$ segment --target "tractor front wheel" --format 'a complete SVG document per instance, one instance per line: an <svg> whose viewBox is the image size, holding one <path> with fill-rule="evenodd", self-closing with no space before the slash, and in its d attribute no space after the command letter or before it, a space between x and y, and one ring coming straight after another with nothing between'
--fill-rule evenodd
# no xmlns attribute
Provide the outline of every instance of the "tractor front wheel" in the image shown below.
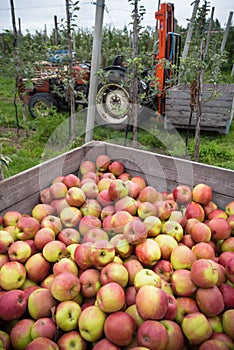
<svg viewBox="0 0 234 350"><path fill-rule="evenodd" d="M28 106L29 111L33 118L38 118L36 117L42 116L46 117L50 114L53 107L56 109L58 108L56 101L52 95L48 93L36 93L30 98Z"/></svg>

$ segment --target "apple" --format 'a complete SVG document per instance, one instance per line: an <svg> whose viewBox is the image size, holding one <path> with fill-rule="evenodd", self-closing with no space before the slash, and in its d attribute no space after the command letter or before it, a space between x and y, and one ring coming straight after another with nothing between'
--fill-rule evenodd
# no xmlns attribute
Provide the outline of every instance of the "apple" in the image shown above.
<svg viewBox="0 0 234 350"><path fill-rule="evenodd" d="M138 291L142 285L151 285L160 288L161 286L161 279L159 275L157 275L157 273L150 269L144 268L142 269L141 269L135 274L134 283L135 289Z"/></svg>
<svg viewBox="0 0 234 350"><path fill-rule="evenodd" d="M124 197L128 195L128 188L123 180L119 179L114 179L116 180L112 180L108 189L108 192L110 199L114 201Z"/></svg>
<svg viewBox="0 0 234 350"><path fill-rule="evenodd" d="M59 199L55 199L51 201L50 205L55 209L55 213L52 215L56 215L59 216L62 210L65 208L70 206L67 201L66 198L66 197Z"/></svg>
<svg viewBox="0 0 234 350"><path fill-rule="evenodd" d="M121 348L115 345L108 340L109 339L104 338L95 343L94 347L91 349L96 350L121 350Z"/></svg>
<svg viewBox="0 0 234 350"><path fill-rule="evenodd" d="M211 339L215 339L220 341L228 347L228 349L233 350L234 348L234 342L231 337L226 334L222 332L213 332L213 335L212 333Z"/></svg>
<svg viewBox="0 0 234 350"><path fill-rule="evenodd" d="M0 254L0 270L1 268L5 263L10 261L9 256L6 254Z"/></svg>
<svg viewBox="0 0 234 350"><path fill-rule="evenodd" d="M47 261L52 263L56 262L63 257L67 256L66 255L66 246L63 242L56 240L52 241L51 241L45 244L42 251L43 256Z"/></svg>
<svg viewBox="0 0 234 350"><path fill-rule="evenodd" d="M161 289L154 286L148 285L143 285L139 290L136 296L136 305L139 313L141 317L145 320L149 319L158 320L163 319L168 309L168 300L167 293Z"/></svg>
<svg viewBox="0 0 234 350"><path fill-rule="evenodd" d="M137 245L145 241L147 237L147 233L145 224L139 220L133 219L125 224L123 228L123 234L126 239L130 244Z"/></svg>
<svg viewBox="0 0 234 350"><path fill-rule="evenodd" d="M94 243L99 240L108 240L109 238L109 237L106 231L100 228L92 228L86 232L83 238L83 243L89 242Z"/></svg>
<svg viewBox="0 0 234 350"><path fill-rule="evenodd" d="M82 237L83 237L88 230L95 227L101 228L102 224L101 220L96 216L92 215L86 215L81 218L79 225L79 231Z"/></svg>
<svg viewBox="0 0 234 350"><path fill-rule="evenodd" d="M199 348L201 350L213 349L220 350L226 350L230 349L220 340L216 339L209 339L205 341L204 341Z"/></svg>
<svg viewBox="0 0 234 350"><path fill-rule="evenodd" d="M107 172L97 172L98 175L100 180L104 179L103 178L107 179L111 179L112 180L116 179L116 176L112 173L109 171L105 171Z"/></svg>
<svg viewBox="0 0 234 350"><path fill-rule="evenodd" d="M167 349L167 348L169 341L169 336L167 330L164 326L163 324L156 320L146 320L138 327L137 332L137 341L138 345L144 347L148 349L153 349L162 350Z"/></svg>
<svg viewBox="0 0 234 350"><path fill-rule="evenodd" d="M157 216L163 221L167 220L170 216L172 211L170 204L165 200L159 200L155 202L154 205L156 209L156 216Z"/></svg>
<svg viewBox="0 0 234 350"><path fill-rule="evenodd" d="M196 202L205 205L209 203L212 199L212 190L211 186L208 185L203 183L199 183L193 187L192 194L192 199Z"/></svg>
<svg viewBox="0 0 234 350"><path fill-rule="evenodd" d="M136 256L130 256L124 261L124 265L125 267L128 271L129 278L128 283L130 285L134 285L134 281L136 273L140 270L143 269L143 266L137 258Z"/></svg>
<svg viewBox="0 0 234 350"><path fill-rule="evenodd" d="M183 332L186 337L191 345L199 345L210 338L212 334L212 329L206 316L201 312L194 312L196 313L191 313L185 316L184 317L181 325L182 329Z"/></svg>
<svg viewBox="0 0 234 350"><path fill-rule="evenodd" d="M25 263L25 269L27 273L27 277L31 280L35 282L40 282L49 274L51 266L50 262L48 262L45 258L42 253L39 252L31 256Z"/></svg>
<svg viewBox="0 0 234 350"><path fill-rule="evenodd" d="M113 245L107 240L98 240L91 245L90 254L90 259L93 265L97 267L98 266L104 266L113 261L113 260L115 256L115 249Z"/></svg>
<svg viewBox="0 0 234 350"><path fill-rule="evenodd" d="M63 257L58 261L54 263L52 268L54 275L57 275L63 272L69 272L75 275L76 276L78 276L78 267L76 263L71 259L68 257Z"/></svg>
<svg viewBox="0 0 234 350"><path fill-rule="evenodd" d="M208 317L208 320L212 328L213 332L214 333L219 332L223 332L222 322L221 319L220 315L214 315L216 316Z"/></svg>
<svg viewBox="0 0 234 350"><path fill-rule="evenodd" d="M87 199L85 203L80 207L80 210L83 216L89 215L99 217L102 209L100 203L95 199Z"/></svg>
<svg viewBox="0 0 234 350"><path fill-rule="evenodd" d="M196 292L195 298L198 306L201 312L208 317L210 317L218 315L224 310L224 302L222 294L220 290L217 286L212 286L214 287L206 288L198 288Z"/></svg>
<svg viewBox="0 0 234 350"><path fill-rule="evenodd" d="M82 175L87 174L85 173L92 171L90 172L95 172L96 166L95 162L94 162L90 160L83 160L80 165L79 170L81 174Z"/></svg>
<svg viewBox="0 0 234 350"><path fill-rule="evenodd" d="M119 283L114 282L110 282L105 285L101 286L101 288L97 291L96 300L97 305L99 306L102 311L108 313L112 313L121 310L125 305L125 295L123 287L121 287Z"/></svg>
<svg viewBox="0 0 234 350"><path fill-rule="evenodd" d="M227 203L225 207L225 210L228 216L230 216L234 214L234 201L231 201Z"/></svg>
<svg viewBox="0 0 234 350"><path fill-rule="evenodd" d="M104 332L107 339L111 342L118 346L122 347L126 346L131 343L133 339L134 333L136 329L136 324L133 318L127 313L123 311L116 311L118 312L114 312L107 316L104 326Z"/></svg>
<svg viewBox="0 0 234 350"><path fill-rule="evenodd" d="M139 202L138 204L137 215L143 220L144 220L149 216L156 216L157 212L156 208L154 204L149 202Z"/></svg>
<svg viewBox="0 0 234 350"><path fill-rule="evenodd" d="M26 279L26 270L23 264L17 261L9 261L4 264L1 268L0 273L0 287L7 291L9 290L18 289L22 287Z"/></svg>
<svg viewBox="0 0 234 350"><path fill-rule="evenodd" d="M21 319L16 322L12 327L10 331L10 342L13 348L16 349L25 349L28 344L32 341L31 330L34 323L34 320L27 318L23 319Z"/></svg>
<svg viewBox="0 0 234 350"><path fill-rule="evenodd" d="M9 334L4 331L1 331L0 329L0 345L1 349L10 350L10 344L11 346L10 338Z"/></svg>
<svg viewBox="0 0 234 350"><path fill-rule="evenodd" d="M15 210L9 210L3 215L2 220L2 222L4 227L9 226L15 226L20 218L22 217L22 214L19 212Z"/></svg>
<svg viewBox="0 0 234 350"><path fill-rule="evenodd" d="M234 253L234 237L232 236L224 240L223 241L221 245L221 248L222 252L229 251L233 251Z"/></svg>
<svg viewBox="0 0 234 350"><path fill-rule="evenodd" d="M87 344L85 340L83 339L78 331L74 330L74 331L67 332L63 334L58 338L57 343L59 350L73 350L74 348L78 350L86 350L87 348Z"/></svg>
<svg viewBox="0 0 234 350"><path fill-rule="evenodd" d="M52 281L54 280L55 276L53 273L49 274L40 284L40 285L42 288L46 288L50 290L51 288Z"/></svg>
<svg viewBox="0 0 234 350"><path fill-rule="evenodd" d="M131 177L131 181L133 181L133 182L138 184L141 192L142 189L143 191L144 186L145 188L147 184L145 179L142 177L138 175L134 175L136 176Z"/></svg>
<svg viewBox="0 0 234 350"><path fill-rule="evenodd" d="M227 219L228 216L226 212L224 211L226 210L218 209L219 208L215 209L210 213L209 212L208 219L208 220L212 220L214 218L222 218Z"/></svg>
<svg viewBox="0 0 234 350"><path fill-rule="evenodd" d="M141 190L138 196L138 200L141 202L148 202L153 203L157 201L159 196L158 192L154 187L147 185Z"/></svg>
<svg viewBox="0 0 234 350"><path fill-rule="evenodd" d="M176 297L174 295L167 293L168 301L168 308L166 313L164 317L165 320L174 320L177 314L178 309Z"/></svg>
<svg viewBox="0 0 234 350"><path fill-rule="evenodd" d="M148 238L142 242L137 245L136 244L135 253L136 255L139 260L143 265L144 266L154 266L159 259L161 258L161 252L160 248L158 244L154 239Z"/></svg>
<svg viewBox="0 0 234 350"><path fill-rule="evenodd" d="M14 240L11 234L8 232L4 230L0 230L0 253L5 253L7 252L9 247L14 241Z"/></svg>
<svg viewBox="0 0 234 350"><path fill-rule="evenodd" d="M191 271L186 269L178 269L180 270L175 270L172 274L171 279L171 283L174 294L178 296L183 296L187 297L191 296L192 297L195 293L197 289L197 287L194 283L191 278Z"/></svg>
<svg viewBox="0 0 234 350"><path fill-rule="evenodd" d="M97 196L97 200L100 204L100 205L104 207L104 206L108 206L112 205L113 202L109 195L108 189L104 189L100 191Z"/></svg>
<svg viewBox="0 0 234 350"><path fill-rule="evenodd" d="M23 315L27 308L27 300L25 292L21 290L17 289L13 290L11 290L3 292L0 296L0 319L2 319L5 321L10 321L15 320L19 318Z"/></svg>
<svg viewBox="0 0 234 350"><path fill-rule="evenodd" d="M128 307L134 304L135 304L136 297L137 291L134 285L130 285L129 287L129 285L125 287L125 295L126 307Z"/></svg>
<svg viewBox="0 0 234 350"><path fill-rule="evenodd" d="M51 319L53 318L45 317L44 318L40 318L33 323L31 329L31 335L32 339L34 339L40 337L45 337L52 340L55 339L57 328L55 322Z"/></svg>
<svg viewBox="0 0 234 350"><path fill-rule="evenodd" d="M52 313L52 308L56 306L57 305L57 301L55 299L52 295L50 290L46 288L40 288L36 289L29 295L28 300L28 311L30 316L35 320L45 317L51 317Z"/></svg>
<svg viewBox="0 0 234 350"><path fill-rule="evenodd" d="M180 350L184 349L184 336L180 326L174 321L172 320L164 319L159 322L166 328L169 337L169 341L166 348L168 350Z"/></svg>
<svg viewBox="0 0 234 350"><path fill-rule="evenodd" d="M130 305L130 306L126 308L125 312L129 314L134 320L136 324L137 328L145 321L140 317L140 316L137 309L136 304L134 304Z"/></svg>
<svg viewBox="0 0 234 350"><path fill-rule="evenodd" d="M153 239L156 241L160 248L161 254L161 259L170 260L170 257L172 252L174 248L178 247L178 243L176 239L170 235L161 233Z"/></svg>
<svg viewBox="0 0 234 350"><path fill-rule="evenodd" d="M140 192L140 185L139 187L138 183L134 182L129 179L125 180L124 179L125 183L126 187L127 185L128 191L128 196L133 197L131 198L137 199L138 196Z"/></svg>
<svg viewBox="0 0 234 350"><path fill-rule="evenodd" d="M230 259L227 263L225 269L225 275L228 281L231 281L229 282L234 283L234 259Z"/></svg>
<svg viewBox="0 0 234 350"><path fill-rule="evenodd" d="M218 262L225 267L226 267L227 264L230 259L234 259L234 252L229 252L229 251L227 252L222 252L219 257Z"/></svg>
<svg viewBox="0 0 234 350"><path fill-rule="evenodd" d="M100 289L101 285L100 276L100 272L97 270L93 268L90 268L82 272L79 278L81 286L81 293L83 297L87 298L91 298L96 296L98 290Z"/></svg>
<svg viewBox="0 0 234 350"><path fill-rule="evenodd" d="M218 240L223 239L221 240L228 238L231 234L231 227L226 219L222 218L214 218L208 222L208 225L211 231L211 235L213 240Z"/></svg>
<svg viewBox="0 0 234 350"><path fill-rule="evenodd" d="M127 241L127 240L124 235L125 234L117 234L110 238L110 243L114 246L116 254L121 258L126 258L130 256L133 250L133 245Z"/></svg>
<svg viewBox="0 0 234 350"><path fill-rule="evenodd" d="M180 326L185 316L192 313L198 312L200 311L196 302L193 298L189 297L178 297L180 296L176 297L177 305L177 316L176 314L175 320Z"/></svg>
<svg viewBox="0 0 234 350"><path fill-rule="evenodd" d="M55 321L57 326L62 330L66 332L74 330L77 328L79 318L81 313L81 309L80 305L76 302L72 300L66 300L68 301L63 301L59 303L56 309L55 314Z"/></svg>
<svg viewBox="0 0 234 350"><path fill-rule="evenodd" d="M34 239L34 237L36 233L40 228L40 224L39 223L36 219L31 216L27 215L23 215L18 221L15 227L15 234L18 240L21 240Z"/></svg>
<svg viewBox="0 0 234 350"><path fill-rule="evenodd" d="M217 268L213 264L212 260L208 259L197 259L193 264L191 268L191 277L192 281L196 284L196 286L203 288L207 288L215 286L218 281L218 277L219 277Z"/></svg>
<svg viewBox="0 0 234 350"><path fill-rule="evenodd" d="M171 277L174 270L170 261L165 259L163 259L161 258L153 267L153 271L162 279L163 279L168 282L172 281L171 280Z"/></svg>
<svg viewBox="0 0 234 350"><path fill-rule="evenodd" d="M50 228L48 227L43 228L39 229L35 235L34 240L35 245L37 249L42 250L46 243L50 242L51 241L55 240L55 232Z"/></svg>
<svg viewBox="0 0 234 350"><path fill-rule="evenodd" d="M30 257L31 253L31 249L28 243L27 243L23 241L18 241L14 242L12 238L12 242L8 247L8 251L7 251L9 259L12 261L17 261L23 263ZM0 239L4 237L1 237L1 232L7 232L5 231L0 231ZM7 241L6 239L5 244Z"/></svg>
<svg viewBox="0 0 234 350"><path fill-rule="evenodd" d="M115 161L114 161L109 165L108 170L117 177L123 173L124 171L124 166L123 162L117 160Z"/></svg>
<svg viewBox="0 0 234 350"><path fill-rule="evenodd" d="M99 189L97 184L95 182L91 181L86 181L88 182L83 183L81 187L81 189L84 193L86 197L86 198L90 198L93 199L97 198L98 192L99 194Z"/></svg>
<svg viewBox="0 0 234 350"><path fill-rule="evenodd" d="M99 340L103 336L104 330L104 326L106 319L106 315L99 307L95 305L92 305L82 310L78 321L78 325L80 333L83 339L87 341L92 342Z"/></svg>
<svg viewBox="0 0 234 350"><path fill-rule="evenodd" d="M66 197L65 197L67 202L70 206L79 207L84 204L84 203L86 199L86 195L82 188L76 187L70 187L66 193Z"/></svg>
<svg viewBox="0 0 234 350"><path fill-rule="evenodd" d="M196 256L195 255L191 249L184 245L179 245L173 249L171 253L170 260L170 261L172 265L175 270L184 269L191 269L191 268L196 260Z"/></svg>
<svg viewBox="0 0 234 350"><path fill-rule="evenodd" d="M201 204L191 201L186 207L185 215L187 219L195 218L196 219L201 222L203 222L205 217L205 213L203 208Z"/></svg>
<svg viewBox="0 0 234 350"><path fill-rule="evenodd" d="M180 204L186 204L190 202L192 198L192 189L188 186L184 184L180 184L182 185L178 185L173 189L172 193L175 200L177 202Z"/></svg>
<svg viewBox="0 0 234 350"><path fill-rule="evenodd" d="M45 217L44 217L41 222L41 228L47 228L45 227L51 228L54 232L56 236L61 230L62 230L63 226L61 221L60 218L54 215L49 215Z"/></svg>
<svg viewBox="0 0 234 350"><path fill-rule="evenodd" d="M80 184L80 188L84 183L92 181L97 184L99 180L99 177L97 173L95 172L90 171L88 172L82 176L82 178Z"/></svg>
<svg viewBox="0 0 234 350"><path fill-rule="evenodd" d="M133 216L128 212L124 211L119 211L117 212L111 216L110 223L111 227L114 231L116 233L123 233L123 229L125 225L129 222L133 220Z"/></svg>
<svg viewBox="0 0 234 350"><path fill-rule="evenodd" d="M128 283L128 272L125 266L122 264L114 262L112 262L103 267L100 273L100 281L102 285L105 285L111 282L115 282L119 284L120 286L124 288Z"/></svg>
<svg viewBox="0 0 234 350"><path fill-rule="evenodd" d="M121 211L126 211L130 213L131 215L135 215L137 212L138 207L137 202L135 199L129 196L126 196L116 201L115 206L115 210L116 212Z"/></svg>
<svg viewBox="0 0 234 350"><path fill-rule="evenodd" d="M228 309L230 310L225 310L222 315L222 320L223 328L224 332L234 340L234 309Z"/></svg>
<svg viewBox="0 0 234 350"><path fill-rule="evenodd" d="M92 267L93 265L93 264L90 257L91 251L92 243L88 242L89 243L77 244L79 245L75 248L74 255L74 259L78 266L79 267L84 270L85 270Z"/></svg>
<svg viewBox="0 0 234 350"><path fill-rule="evenodd" d="M36 349L45 350L59 350L59 349L56 343L50 339L45 337L39 337L33 340L26 346L25 350L38 350Z"/></svg>
<svg viewBox="0 0 234 350"><path fill-rule="evenodd" d="M192 238L194 242L198 243L199 242L209 242L211 239L211 231L210 227L206 224L202 222L197 222L199 223L195 223L191 228L191 238Z"/></svg>
<svg viewBox="0 0 234 350"><path fill-rule="evenodd" d="M168 220L163 223L161 232L165 234L169 235L176 239L177 242L179 242L182 240L184 233L183 228L179 222L170 220Z"/></svg>
<svg viewBox="0 0 234 350"><path fill-rule="evenodd" d="M81 237L79 232L76 228L70 227L64 227L57 236L57 239L62 242L67 246L71 245L69 244L80 243Z"/></svg>
<svg viewBox="0 0 234 350"><path fill-rule="evenodd" d="M55 209L52 205L43 203L39 203L35 205L32 210L32 217L33 217L40 223L43 218L48 215L54 215L55 213Z"/></svg>
<svg viewBox="0 0 234 350"><path fill-rule="evenodd" d="M49 187L49 191L52 199L56 199L63 198L66 196L67 189L68 190L66 185L62 182L54 182L56 183L52 183Z"/></svg>
<svg viewBox="0 0 234 350"><path fill-rule="evenodd" d="M101 177L97 184L99 192L103 191L104 190L108 190L109 187L111 182L112 182L113 179L107 177L103 177L102 179Z"/></svg>
<svg viewBox="0 0 234 350"><path fill-rule="evenodd" d="M104 221L105 218L114 214L115 212L115 207L112 205L106 205L108 206L104 206L104 209L103 207L100 215L102 221Z"/></svg>
<svg viewBox="0 0 234 350"><path fill-rule="evenodd" d="M50 194L50 192L49 187L45 188L40 191L40 197L39 195L40 202L46 204L50 204L53 199L52 198Z"/></svg>
<svg viewBox="0 0 234 350"><path fill-rule="evenodd" d="M156 216L147 216L143 221L144 225L146 226L147 236L149 238L156 237L161 232L162 226L162 221Z"/></svg>
<svg viewBox="0 0 234 350"><path fill-rule="evenodd" d="M200 243L196 243L192 248L192 250L196 256L197 259L214 259L215 257L215 251L214 249L209 243L205 242L198 242Z"/></svg>
<svg viewBox="0 0 234 350"><path fill-rule="evenodd" d="M63 301L70 300L74 299L79 293L81 288L79 279L77 276L70 272L62 272L55 276L55 277L52 282L51 287L51 293L54 298L59 301Z"/></svg>
<svg viewBox="0 0 234 350"><path fill-rule="evenodd" d="M65 227L77 227L82 217L81 209L80 211L77 207L71 206L63 209L60 214L60 219L62 223Z"/></svg>
<svg viewBox="0 0 234 350"><path fill-rule="evenodd" d="M224 282L219 286L219 288L222 294L225 308L225 310L230 309L234 309L234 294L233 287Z"/></svg>
<svg viewBox="0 0 234 350"><path fill-rule="evenodd" d="M111 163L110 157L108 155L102 154L97 156L95 162L97 170L102 171L100 172L104 172L107 171Z"/></svg>
<svg viewBox="0 0 234 350"><path fill-rule="evenodd" d="M71 173L65 176L64 177L62 181L67 187L68 189L72 187L79 187L80 183L80 178L76 175Z"/></svg>

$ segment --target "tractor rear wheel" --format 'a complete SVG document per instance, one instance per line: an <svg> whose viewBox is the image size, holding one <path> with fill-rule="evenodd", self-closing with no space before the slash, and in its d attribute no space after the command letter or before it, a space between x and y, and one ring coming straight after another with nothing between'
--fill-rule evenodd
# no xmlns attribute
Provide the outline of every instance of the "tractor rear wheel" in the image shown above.
<svg viewBox="0 0 234 350"><path fill-rule="evenodd" d="M54 107L57 111L58 106L54 97L50 94L41 92L42 93L36 93L30 98L28 106L29 111L33 118L38 118L36 117L42 116L46 117L47 116L51 113L51 109Z"/></svg>

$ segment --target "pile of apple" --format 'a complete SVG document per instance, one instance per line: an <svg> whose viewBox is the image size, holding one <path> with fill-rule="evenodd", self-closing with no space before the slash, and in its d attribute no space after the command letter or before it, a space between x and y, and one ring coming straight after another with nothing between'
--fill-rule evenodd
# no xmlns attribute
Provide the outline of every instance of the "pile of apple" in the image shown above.
<svg viewBox="0 0 234 350"><path fill-rule="evenodd" d="M5 213L0 220L0 349L38 350L89 350L147 349L158 350L234 350L234 200L226 204L223 210L212 201L212 188L205 183L196 184L192 189L186 185L177 185L171 193L161 192L148 184L144 178L138 175L132 176L126 172L123 162L111 159L103 153L93 161L84 159L80 165L79 173L55 178L51 185L40 192L40 198L29 215L12 210Z"/></svg>

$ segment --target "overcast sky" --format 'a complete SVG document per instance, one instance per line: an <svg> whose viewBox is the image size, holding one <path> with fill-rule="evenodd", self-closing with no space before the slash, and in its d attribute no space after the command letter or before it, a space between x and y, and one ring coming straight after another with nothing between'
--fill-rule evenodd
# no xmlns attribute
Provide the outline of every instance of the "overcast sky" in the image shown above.
<svg viewBox="0 0 234 350"><path fill-rule="evenodd" d="M49 34L54 25L54 16L56 15L59 21L66 18L65 7L65 0L42 0L38 1L34 0L14 0L16 21L18 26L18 17L21 21L21 26L23 33L27 30L33 34L35 30L44 31L45 25ZM132 7L127 0L105 0L104 24L109 24L114 27L122 29L124 25L128 25L131 20L131 15ZM94 26L95 22L95 5L96 1L80 0L79 3L80 9L78 13L77 24L79 27L90 28ZM214 18L219 20L224 28L227 23L229 14L234 9L233 0L209 0L210 9L215 6ZM189 18L191 18L193 7L193 0L171 0L175 7L175 17L180 25L186 28ZM10 11L10 0L0 0L0 33L7 29L12 29L12 25ZM155 21L154 14L158 6L158 0L141 0L138 4L144 6L146 10L144 18L144 25L155 26ZM200 0L200 4L204 4L204 0ZM234 18L231 23L233 25Z"/></svg>

